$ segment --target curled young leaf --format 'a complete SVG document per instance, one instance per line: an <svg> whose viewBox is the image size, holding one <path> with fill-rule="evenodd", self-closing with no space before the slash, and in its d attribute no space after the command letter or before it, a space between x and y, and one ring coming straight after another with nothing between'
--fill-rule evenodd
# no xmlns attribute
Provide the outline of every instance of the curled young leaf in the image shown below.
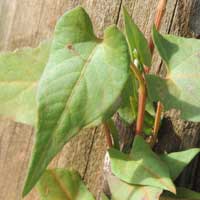
<svg viewBox="0 0 200 200"><path fill-rule="evenodd" d="M123 35L116 26L111 26L105 30L103 40L98 39L94 34L91 21L87 13L80 6L62 15L56 26L50 56L40 82L37 96L38 110L38 117L36 129L36 138L29 170L23 193L24 196L29 192L38 180L51 160L73 136L86 126L97 120L100 121L110 118L117 110L116 103L118 101L125 84L127 82L129 70L129 56L127 44Z"/></svg>
<svg viewBox="0 0 200 200"><path fill-rule="evenodd" d="M150 50L148 46L148 43L142 32L139 29L130 16L124 6L123 11L125 26L125 30L127 39L129 46L131 56L133 56L134 50L136 50L139 57L140 62L145 65L150 67L152 58Z"/></svg>

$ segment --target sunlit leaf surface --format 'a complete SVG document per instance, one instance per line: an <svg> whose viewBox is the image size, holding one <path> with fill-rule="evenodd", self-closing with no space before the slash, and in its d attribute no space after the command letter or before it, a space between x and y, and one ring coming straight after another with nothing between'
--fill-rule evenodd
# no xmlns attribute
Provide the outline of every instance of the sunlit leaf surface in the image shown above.
<svg viewBox="0 0 200 200"><path fill-rule="evenodd" d="M160 55L164 61L166 65L168 72L166 78L161 78L157 76L153 75L146 75L148 92L149 96L152 101L160 101L163 103L166 110L173 108L179 109L181 112L181 117L186 120L193 121L195 122L200 121L200 74L200 41L196 39L188 39L174 36L170 35L162 35L157 32L154 27L153 33L153 37L155 45Z"/></svg>
<svg viewBox="0 0 200 200"><path fill-rule="evenodd" d="M48 59L50 47L50 41L41 43L37 48L25 48L11 52L5 52L0 54L0 116L13 119L15 121L33 125L36 119L36 93L38 82L41 76L45 66Z"/></svg>
<svg viewBox="0 0 200 200"><path fill-rule="evenodd" d="M27 194L36 183L53 157L60 151L66 142L83 128L89 124L97 120L100 122L109 118L115 113L119 105L121 93L127 81L129 72L129 56L127 43L123 35L116 26L111 26L105 30L103 40L97 38L94 34L91 21L89 17L82 7L78 7L63 15L58 22L56 26L50 56L41 79L37 95L38 113L38 118L36 128L36 138L29 170L24 189L23 195Z"/></svg>
<svg viewBox="0 0 200 200"><path fill-rule="evenodd" d="M161 159L151 150L149 146L144 140L141 136L136 136L134 142L132 149L130 154L125 154L115 149L109 149L109 153L111 161L111 168L113 173L119 178L127 183L147 186L152 186L160 188L171 191L171 192L175 193L175 187L170 177L169 169Z"/></svg>
<svg viewBox="0 0 200 200"><path fill-rule="evenodd" d="M159 197L162 192L162 189L154 187L146 186L144 186L132 185L122 181L116 177L112 176L108 178L109 185L111 192L112 196L112 200L152 200L159 200Z"/></svg>
<svg viewBox="0 0 200 200"><path fill-rule="evenodd" d="M191 161L200 151L200 149L198 148L192 148L194 149L184 150L186 151L177 152L166 154L160 155L160 158L166 163L170 170L170 174L172 179L175 180L179 175L182 171Z"/></svg>

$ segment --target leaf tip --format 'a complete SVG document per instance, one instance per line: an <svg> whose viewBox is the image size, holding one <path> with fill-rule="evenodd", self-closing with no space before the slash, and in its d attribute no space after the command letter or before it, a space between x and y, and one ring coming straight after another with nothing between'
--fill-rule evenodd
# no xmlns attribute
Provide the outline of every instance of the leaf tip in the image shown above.
<svg viewBox="0 0 200 200"><path fill-rule="evenodd" d="M171 183L167 185L166 186L166 190L167 190L176 195L177 191L176 193L176 187L171 179L170 178L171 182L170 180Z"/></svg>
<svg viewBox="0 0 200 200"><path fill-rule="evenodd" d="M170 190L172 193L176 195L177 191L176 193L176 187L174 186L170 188Z"/></svg>
<svg viewBox="0 0 200 200"><path fill-rule="evenodd" d="M33 188L34 187L41 176L42 175L33 173L33 168L32 163L29 167L29 169L24 182L24 185L22 193L22 197L25 197Z"/></svg>
<svg viewBox="0 0 200 200"><path fill-rule="evenodd" d="M22 193L22 198L23 198L27 195L29 195L27 194L31 191L35 184L33 183L32 182L30 178L30 175L28 174L25 180Z"/></svg>
<svg viewBox="0 0 200 200"><path fill-rule="evenodd" d="M28 190L27 184L25 184L22 192L22 198L24 198L29 192L29 188Z"/></svg>

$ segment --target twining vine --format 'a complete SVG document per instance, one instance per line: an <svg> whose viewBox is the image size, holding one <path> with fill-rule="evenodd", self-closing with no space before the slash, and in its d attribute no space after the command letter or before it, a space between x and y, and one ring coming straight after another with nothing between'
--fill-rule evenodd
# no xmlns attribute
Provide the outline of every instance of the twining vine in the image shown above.
<svg viewBox="0 0 200 200"><path fill-rule="evenodd" d="M167 1L160 0L151 37L149 43L130 16L125 7L123 9L125 33L123 33L114 25L105 29L103 38L98 39L94 33L92 23L84 8L77 7L65 13L57 22L52 40L43 42L36 48L26 48L15 51L0 54L0 115L13 118L19 122L26 123L34 126L36 137L22 196L25 196L36 186L42 200L93 200L94 196L89 192L77 171L66 169L47 169L49 163L62 149L65 144L73 137L86 127L93 127L103 123L109 147L108 151L112 173L107 177L111 194L110 198L102 193L102 199L125 200L151 200L180 198L185 199L200 199L200 194L185 188L176 188L174 181L185 167L200 151L199 147L180 152L168 153L158 155L152 150L157 138L163 112L173 108L180 110L180 114L183 119L196 122L200 121L200 87L199 83L200 71L200 62L199 57L200 41L192 38L188 39L171 35L163 35L159 33L162 17L164 13ZM127 154L121 152L118 133L112 118L117 111L122 120L131 125L136 120L136 127L133 131L135 135L131 151ZM155 46L167 69L167 76L163 78L156 74L151 73L153 51Z"/></svg>

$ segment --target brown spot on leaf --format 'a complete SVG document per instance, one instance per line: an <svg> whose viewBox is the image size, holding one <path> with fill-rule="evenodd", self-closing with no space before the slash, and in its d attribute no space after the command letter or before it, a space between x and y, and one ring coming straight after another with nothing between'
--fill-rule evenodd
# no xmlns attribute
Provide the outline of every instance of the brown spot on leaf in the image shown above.
<svg viewBox="0 0 200 200"><path fill-rule="evenodd" d="M74 47L72 43L68 43L66 46L66 47L74 56L78 56L79 57L83 60L85 59L83 58L82 58L80 54Z"/></svg>
<svg viewBox="0 0 200 200"><path fill-rule="evenodd" d="M70 43L66 45L66 48L70 50L74 50L73 47L74 46Z"/></svg>

